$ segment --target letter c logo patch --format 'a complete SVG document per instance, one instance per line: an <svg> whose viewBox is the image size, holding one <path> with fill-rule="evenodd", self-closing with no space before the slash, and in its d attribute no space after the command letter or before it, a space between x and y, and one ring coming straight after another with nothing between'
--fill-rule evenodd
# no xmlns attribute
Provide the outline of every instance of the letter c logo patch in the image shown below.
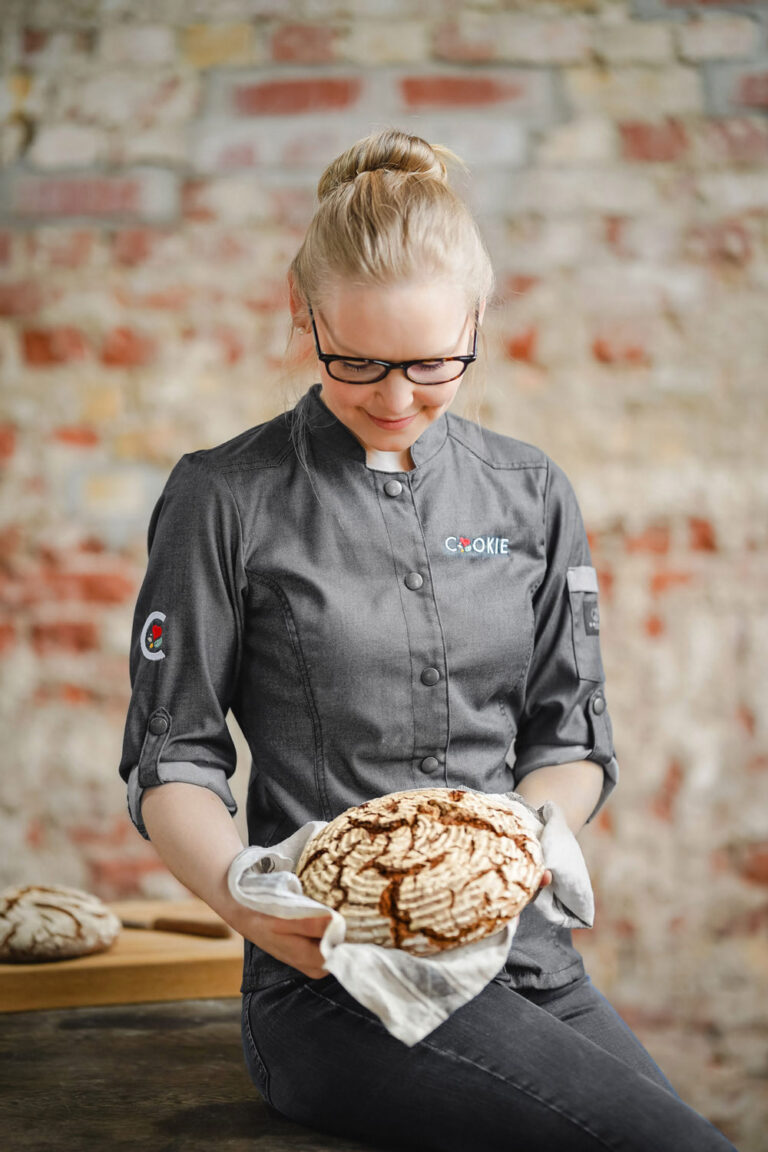
<svg viewBox="0 0 768 1152"><path fill-rule="evenodd" d="M149 660L163 660L166 654L162 649L164 640L162 625L166 618L165 614L159 611L153 611L148 617L143 627L139 642L142 654Z"/></svg>

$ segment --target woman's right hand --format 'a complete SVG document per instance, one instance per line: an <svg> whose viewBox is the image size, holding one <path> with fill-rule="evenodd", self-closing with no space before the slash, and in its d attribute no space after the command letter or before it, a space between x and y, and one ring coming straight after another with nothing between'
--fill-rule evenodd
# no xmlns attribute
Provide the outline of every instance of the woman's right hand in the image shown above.
<svg viewBox="0 0 768 1152"><path fill-rule="evenodd" d="M324 960L318 942L323 935L330 917L322 915L295 919L288 919L268 915L246 909L235 930L277 959L295 968L312 979L319 979L330 974L323 966Z"/></svg>

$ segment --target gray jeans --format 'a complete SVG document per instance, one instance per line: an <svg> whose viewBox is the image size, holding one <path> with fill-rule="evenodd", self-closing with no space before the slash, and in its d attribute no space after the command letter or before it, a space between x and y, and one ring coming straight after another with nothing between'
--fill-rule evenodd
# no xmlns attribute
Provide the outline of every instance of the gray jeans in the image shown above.
<svg viewBox="0 0 768 1152"><path fill-rule="evenodd" d="M262 1097L287 1118L327 1134L356 1139L379 1149L418 1149L422 1152L507 1152L521 1146L528 1152L595 1152L606 1149L624 1152L734 1152L734 1147L712 1124L682 1100L643 1046L586 974L566 986L550 990L513 988L504 968L483 990L410 1049L389 1033L373 1013L353 998L332 974L316 981L300 974L243 995L242 1036L247 1068Z"/></svg>

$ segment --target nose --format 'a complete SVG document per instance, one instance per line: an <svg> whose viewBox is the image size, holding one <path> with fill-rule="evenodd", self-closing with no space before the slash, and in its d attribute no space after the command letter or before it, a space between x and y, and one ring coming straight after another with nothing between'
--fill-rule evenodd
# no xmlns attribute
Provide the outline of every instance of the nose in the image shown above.
<svg viewBox="0 0 768 1152"><path fill-rule="evenodd" d="M386 377L376 385L376 399L377 407L376 414L386 418L396 418L403 415L411 414L414 410L413 397L414 390L417 386L409 380L402 369L391 369Z"/></svg>

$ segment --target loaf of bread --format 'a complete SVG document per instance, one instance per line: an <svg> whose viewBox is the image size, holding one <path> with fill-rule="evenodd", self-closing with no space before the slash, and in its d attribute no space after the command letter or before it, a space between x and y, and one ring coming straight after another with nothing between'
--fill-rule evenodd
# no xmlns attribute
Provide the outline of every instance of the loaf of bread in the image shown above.
<svg viewBox="0 0 768 1152"><path fill-rule="evenodd" d="M417 956L426 956L465 945L495 932L517 916L537 892L545 869L535 821L525 807L460 788L424 788L391 793L345 810L308 841L295 867L305 895L340 912L346 920L345 940L402 949Z"/></svg>
<svg viewBox="0 0 768 1152"><path fill-rule="evenodd" d="M65 886L32 884L5 889L0 895L0 962L34 962L66 959L107 950L118 936L121 926L119 918L96 896L79 889Z"/></svg>

